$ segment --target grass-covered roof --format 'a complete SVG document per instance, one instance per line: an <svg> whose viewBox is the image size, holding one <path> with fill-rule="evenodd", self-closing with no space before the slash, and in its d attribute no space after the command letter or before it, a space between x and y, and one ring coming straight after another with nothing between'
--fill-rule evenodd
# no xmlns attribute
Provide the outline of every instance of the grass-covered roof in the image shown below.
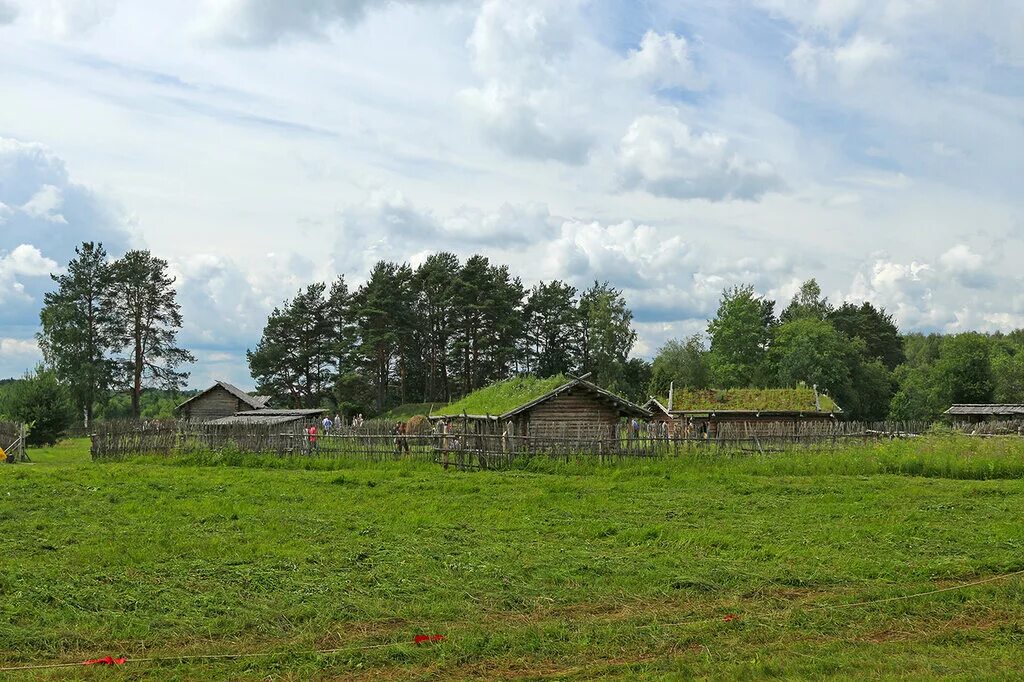
<svg viewBox="0 0 1024 682"><path fill-rule="evenodd" d="M569 379L562 375L558 375L548 378L540 378L529 376L514 377L485 387L471 393L457 401L434 410L432 416L451 416L465 414L478 416L485 415L500 416L526 403L536 399L567 383Z"/></svg>
<svg viewBox="0 0 1024 682"><path fill-rule="evenodd" d="M678 411L729 410L794 411L812 412L816 410L815 393L813 387L799 386L794 388L749 389L710 389L704 390L676 389L673 394L673 404L670 409ZM833 400L824 394L818 392L821 412L841 411ZM668 398L661 400L662 404L668 405Z"/></svg>
<svg viewBox="0 0 1024 682"><path fill-rule="evenodd" d="M439 403L404 403L389 410L378 417L379 419L392 420L406 420L419 415L426 416L430 414L435 406L439 405Z"/></svg>

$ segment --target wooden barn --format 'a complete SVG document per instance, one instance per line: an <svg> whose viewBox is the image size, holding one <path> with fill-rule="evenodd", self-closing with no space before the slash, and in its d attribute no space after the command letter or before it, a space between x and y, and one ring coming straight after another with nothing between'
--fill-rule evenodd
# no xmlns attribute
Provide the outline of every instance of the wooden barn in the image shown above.
<svg viewBox="0 0 1024 682"><path fill-rule="evenodd" d="M231 384L218 380L215 384L177 406L175 411L179 418L188 420L205 422L226 417L230 417L240 413L266 408L269 398L261 396L252 396Z"/></svg>
<svg viewBox="0 0 1024 682"><path fill-rule="evenodd" d="M943 413L955 423L970 424L991 421L1001 421L1020 420L1024 419L1024 404L954 404Z"/></svg>
<svg viewBox="0 0 1024 682"><path fill-rule="evenodd" d="M454 403L432 413L429 418L435 422L441 420L471 425L474 433L491 435L504 433L514 437L547 438L586 438L610 437L623 419L649 420L652 416L648 410L587 381L586 377L539 379L528 377L516 377L479 390Z"/></svg>
<svg viewBox="0 0 1024 682"><path fill-rule="evenodd" d="M785 389L745 389L675 390L670 400L666 400L664 404L652 398L673 421L675 433L686 437L729 438L740 438L752 436L794 436L813 432L843 417L843 410L826 395L819 393L814 387L799 386ZM646 406L651 409L651 401Z"/></svg>

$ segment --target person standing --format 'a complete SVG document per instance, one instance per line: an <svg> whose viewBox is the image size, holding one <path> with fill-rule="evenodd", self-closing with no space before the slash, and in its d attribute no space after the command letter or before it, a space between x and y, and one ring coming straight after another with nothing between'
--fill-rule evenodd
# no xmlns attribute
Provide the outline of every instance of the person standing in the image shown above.
<svg viewBox="0 0 1024 682"><path fill-rule="evenodd" d="M311 454L318 452L317 427L315 424L311 424L307 430L308 453Z"/></svg>

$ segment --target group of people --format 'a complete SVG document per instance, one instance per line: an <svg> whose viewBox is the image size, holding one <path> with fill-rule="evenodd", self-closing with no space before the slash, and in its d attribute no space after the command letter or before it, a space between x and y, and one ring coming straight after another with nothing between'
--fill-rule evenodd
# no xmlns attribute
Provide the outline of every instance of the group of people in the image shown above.
<svg viewBox="0 0 1024 682"><path fill-rule="evenodd" d="M344 417L336 413L333 419L327 414L320 423L320 428L314 423L305 428L306 451L310 453L319 451L319 444L318 439L320 435L329 436L333 429L345 426ZM365 422L361 413L352 418L351 426L356 427L362 426Z"/></svg>

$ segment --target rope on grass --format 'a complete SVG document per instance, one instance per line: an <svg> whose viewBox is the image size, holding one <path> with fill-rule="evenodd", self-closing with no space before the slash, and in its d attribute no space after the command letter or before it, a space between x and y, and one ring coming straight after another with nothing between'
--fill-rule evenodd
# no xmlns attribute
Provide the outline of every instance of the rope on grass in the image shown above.
<svg viewBox="0 0 1024 682"><path fill-rule="evenodd" d="M400 646L406 642L393 642L383 644L327 649L319 649L298 651L261 652L222 654L208 654L144 657L116 659L120 662L110 661L113 664L168 662L173 661L182 662L187 661L225 659L235 659L282 656L327 655L362 651ZM94 664L90 661L83 662L73 662L42 664L32 664L8 667L0 667L0 672L61 668L79 667Z"/></svg>
<svg viewBox="0 0 1024 682"><path fill-rule="evenodd" d="M810 610L834 610L857 607L861 607L891 602L908 600L982 585L1024 575L1024 569L947 587L909 594L845 604L827 604L791 607L790 610L798 610L802 608ZM638 626L642 628L649 627L677 627L706 624L718 622L729 622L740 619L735 614L729 614L724 617L703 618L685 621L669 623L654 623Z"/></svg>
<svg viewBox="0 0 1024 682"><path fill-rule="evenodd" d="M819 610L829 610L858 607L906 600L959 590L1024 575L1024 568L1010 573L1002 574L966 583L911 594L845 604L828 604L808 607Z"/></svg>

